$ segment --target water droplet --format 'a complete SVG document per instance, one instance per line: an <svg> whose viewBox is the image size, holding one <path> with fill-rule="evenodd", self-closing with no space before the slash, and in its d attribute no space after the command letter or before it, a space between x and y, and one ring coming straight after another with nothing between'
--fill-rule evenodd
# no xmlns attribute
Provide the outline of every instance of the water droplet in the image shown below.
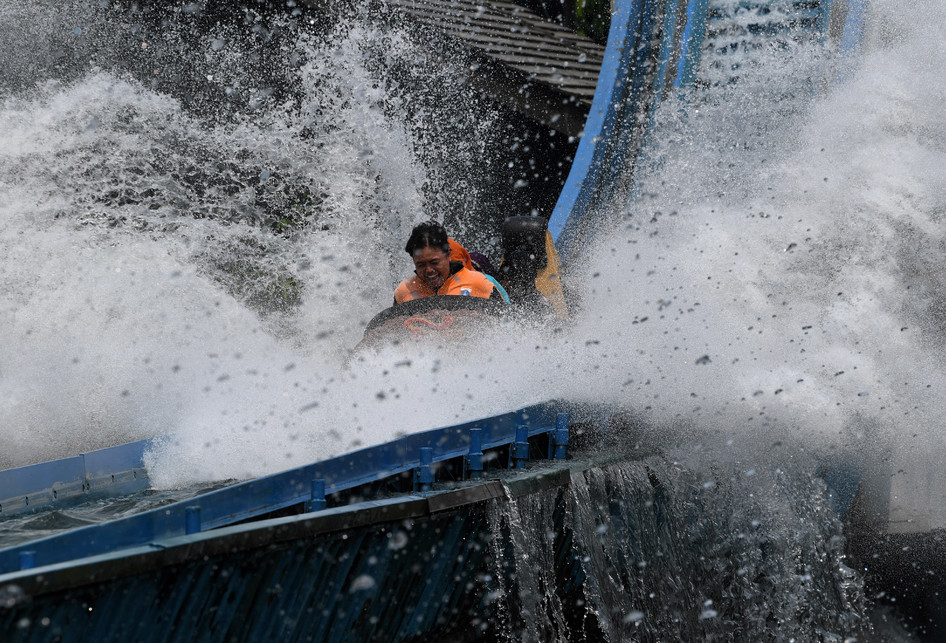
<svg viewBox="0 0 946 643"><path fill-rule="evenodd" d="M623 619L624 623L637 623L641 621L644 617L644 613L638 610L633 610L626 615Z"/></svg>
<svg viewBox="0 0 946 643"><path fill-rule="evenodd" d="M350 592L356 592L354 591L373 589L376 585L376 581L371 575L364 574L355 578L350 587Z"/></svg>
<svg viewBox="0 0 946 643"><path fill-rule="evenodd" d="M395 550L401 549L407 545L408 541L408 536L402 531L397 531L390 534L388 544L388 549Z"/></svg>

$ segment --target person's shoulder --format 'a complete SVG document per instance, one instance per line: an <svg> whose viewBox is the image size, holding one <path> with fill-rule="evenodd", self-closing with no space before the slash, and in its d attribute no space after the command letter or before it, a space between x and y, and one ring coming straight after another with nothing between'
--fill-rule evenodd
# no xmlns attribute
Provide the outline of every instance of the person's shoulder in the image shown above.
<svg viewBox="0 0 946 643"><path fill-rule="evenodd" d="M395 291L396 294L406 292L410 289L410 283L413 278L408 278L401 281L396 288Z"/></svg>
<svg viewBox="0 0 946 643"><path fill-rule="evenodd" d="M498 291L498 283L488 276L483 273L464 268L456 275L458 282L472 294L479 297L489 298L495 289ZM502 298L506 301L506 296Z"/></svg>
<svg viewBox="0 0 946 643"><path fill-rule="evenodd" d="M464 267L459 272L463 272L462 277L468 280L483 282L489 282L489 278L483 273L477 271L473 269Z"/></svg>
<svg viewBox="0 0 946 643"><path fill-rule="evenodd" d="M399 285L397 286L397 290L406 289L410 288L413 282L417 279L416 276L411 276L401 281Z"/></svg>
<svg viewBox="0 0 946 643"><path fill-rule="evenodd" d="M396 288L394 294L396 303L402 303L417 298L420 294L420 289L416 283L417 280L416 275L403 280Z"/></svg>
<svg viewBox="0 0 946 643"><path fill-rule="evenodd" d="M497 292L503 301L508 304L512 302L511 301L506 291L502 285L492 276L486 273L482 273L491 284L495 292Z"/></svg>

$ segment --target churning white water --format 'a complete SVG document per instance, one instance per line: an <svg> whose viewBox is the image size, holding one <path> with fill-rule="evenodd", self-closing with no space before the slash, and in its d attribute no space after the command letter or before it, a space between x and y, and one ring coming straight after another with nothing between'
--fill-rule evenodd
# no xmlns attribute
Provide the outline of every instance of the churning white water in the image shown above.
<svg viewBox="0 0 946 643"><path fill-rule="evenodd" d="M740 72L737 83L710 88L689 104L668 104L659 118L656 152L660 168L640 180L634 200L618 209L617 222L595 241L579 280L586 295L575 335L599 342L581 354L596 382L595 395L648 410L663 422L694 425L769 443L762 435L773 429L786 430L813 444L840 439L857 451L879 447L878 440L899 442L938 459L944 452L939 422L943 414L944 352L942 253L946 239L946 117L942 109L946 88L939 71L946 60L946 50L936 34L946 23L941 3L875 3L870 4L864 40L850 68L834 67L817 48L760 50ZM847 82L823 86L843 71Z"/></svg>
<svg viewBox="0 0 946 643"><path fill-rule="evenodd" d="M2 96L2 274L4 334L0 371L4 467L38 461L145 436L169 436L151 458L153 480L160 486L257 475L325 457L406 431L507 409L532 393L518 389L502 391L469 378L468 361L441 355L399 355L350 368L346 365L368 319L391 303L394 286L411 268L401 249L410 227L436 212L444 175L476 162L481 142L455 138L489 126L492 114L472 107L406 34L352 22L319 41L287 22L278 41L272 28L263 44L278 45L269 68L259 59L259 32L249 19L251 37L221 26L196 34L186 30L187 6L168 13L182 24L162 31L133 13L80 3L26 8L10 2L2 7L0 27L11 43ZM425 93L410 85L421 74L435 92L453 111L431 114L404 103ZM428 151L422 145L430 138L451 142L452 149ZM464 199L473 201L484 187L467 187ZM449 156L455 167L444 169L440 156Z"/></svg>
<svg viewBox="0 0 946 643"><path fill-rule="evenodd" d="M0 88L0 282L4 339L0 352L1 465L10 467L147 436L170 436L151 456L152 479L160 486L261 475L423 429L557 397L629 408L681 438L691 430L718 431L721 441L757 441L759 432L789 433L803 441L867 445L872 425L936 454L942 368L941 220L946 208L943 45L937 36L946 14L936 3L872 3L865 40L845 83L833 84L838 68L819 46L755 51L736 84L711 86L688 104L667 104L658 116L654 171L638 177L634 198L607 207L607 225L569 270L581 304L564 333L502 329L471 351L394 348L351 360L366 320L391 303L394 285L411 270L401 248L410 226L428 216L443 218L438 199L464 170L475 176L479 135L488 136L492 116L457 100L426 101L415 110L410 78L438 76L433 86L449 92L450 69L438 70L404 33L352 23L321 40L286 25L278 40L279 83L255 83L252 47L222 26L195 39L170 27L166 33L79 3L32 10L4 1L0 21L10 57ZM125 72L109 52L125 52L135 69ZM444 121L467 136L441 136ZM187 60L175 59L176 45L187 41ZM446 139L449 153L432 150ZM461 166L444 171L445 158Z"/></svg>

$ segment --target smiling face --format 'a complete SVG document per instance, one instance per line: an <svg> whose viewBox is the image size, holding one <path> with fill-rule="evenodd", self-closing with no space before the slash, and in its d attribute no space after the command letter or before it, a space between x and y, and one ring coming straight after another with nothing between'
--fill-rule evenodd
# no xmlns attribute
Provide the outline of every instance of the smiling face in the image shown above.
<svg viewBox="0 0 946 643"><path fill-rule="evenodd" d="M412 255L415 268L415 274L429 287L435 291L441 287L449 276L450 272L450 263L449 254L439 247L428 246L414 250Z"/></svg>

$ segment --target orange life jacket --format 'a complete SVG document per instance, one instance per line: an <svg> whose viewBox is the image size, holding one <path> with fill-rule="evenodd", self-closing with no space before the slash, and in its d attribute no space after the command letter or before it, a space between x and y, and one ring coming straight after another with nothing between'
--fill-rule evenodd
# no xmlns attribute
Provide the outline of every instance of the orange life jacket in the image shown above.
<svg viewBox="0 0 946 643"><path fill-rule="evenodd" d="M492 282L483 274L461 266L458 270L451 274L437 291L432 290L428 285L415 275L401 282L395 292L395 301L399 303L436 295L464 295L487 298L491 296L494 286Z"/></svg>
<svg viewBox="0 0 946 643"><path fill-rule="evenodd" d="M552 304L557 317L564 319L568 319L568 309L565 300L560 276L562 272L560 259L550 232L546 231L546 244L547 264L538 274L535 280L536 287Z"/></svg>
<svg viewBox="0 0 946 643"><path fill-rule="evenodd" d="M568 319L568 310L564 296L561 280L561 262L550 232L545 230L545 265L540 267L534 282L536 290L540 293L550 302L557 317L564 319ZM503 285L508 289L512 296L516 295L507 282L503 281ZM505 255L500 263L500 268L506 262Z"/></svg>
<svg viewBox="0 0 946 643"><path fill-rule="evenodd" d="M464 268L470 270L474 270L469 252L459 243L451 238L448 238L451 252L450 257L451 262L457 261L463 263Z"/></svg>

